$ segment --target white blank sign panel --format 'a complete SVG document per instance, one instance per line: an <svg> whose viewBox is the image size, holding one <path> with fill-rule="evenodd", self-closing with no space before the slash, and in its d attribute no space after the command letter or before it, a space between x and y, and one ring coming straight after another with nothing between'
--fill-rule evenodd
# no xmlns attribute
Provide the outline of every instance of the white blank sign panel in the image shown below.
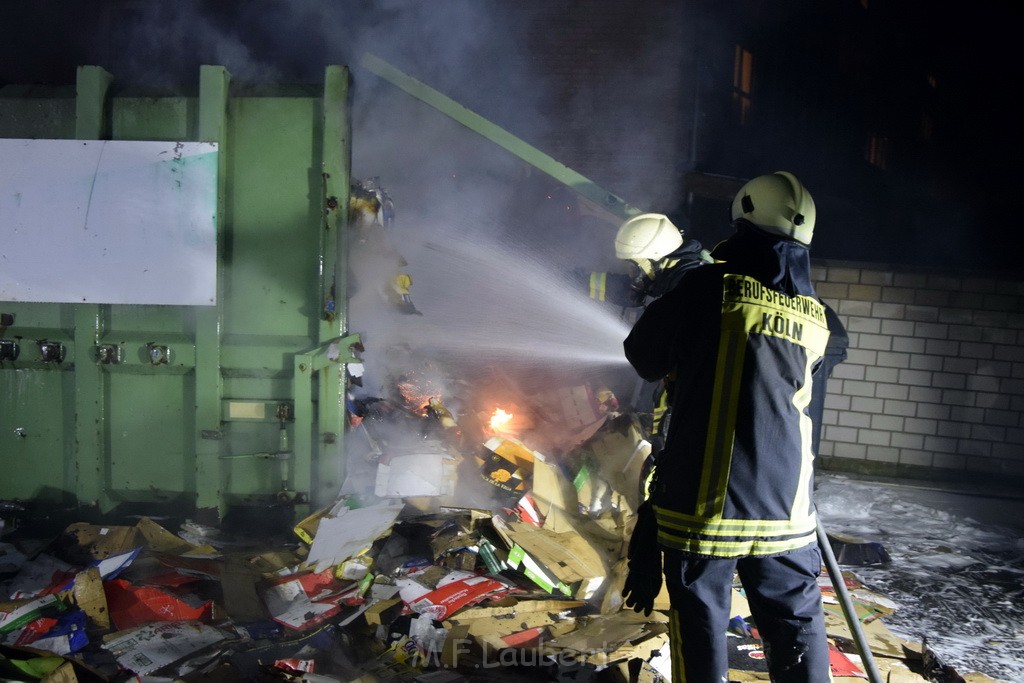
<svg viewBox="0 0 1024 683"><path fill-rule="evenodd" d="M130 304L211 305L216 303L217 144L196 142L0 139L0 301Z"/></svg>

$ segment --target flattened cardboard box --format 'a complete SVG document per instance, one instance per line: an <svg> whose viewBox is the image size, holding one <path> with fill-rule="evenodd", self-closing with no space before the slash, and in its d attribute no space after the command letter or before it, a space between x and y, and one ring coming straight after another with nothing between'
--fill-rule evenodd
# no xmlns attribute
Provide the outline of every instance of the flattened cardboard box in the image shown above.
<svg viewBox="0 0 1024 683"><path fill-rule="evenodd" d="M553 464L537 460L534 465L532 488L532 495L538 510L543 517L547 517L550 513L552 508L564 510L577 509L577 499L576 492L571 481Z"/></svg>
<svg viewBox="0 0 1024 683"><path fill-rule="evenodd" d="M160 622L125 631L118 632L111 634L102 647L111 653L122 667L137 674L146 675L197 652L212 646L227 638L227 634L219 629L196 622Z"/></svg>
<svg viewBox="0 0 1024 683"><path fill-rule="evenodd" d="M72 592L73 601L87 616L96 627L102 629L107 629L111 626L109 610L99 569L95 567L90 567L76 575Z"/></svg>
<svg viewBox="0 0 1024 683"><path fill-rule="evenodd" d="M654 612L648 617L626 610L609 615L596 616L574 632L544 643L544 651L556 656L563 650L575 653L575 660L601 666L623 659L638 657L646 659L666 645L668 616Z"/></svg>
<svg viewBox="0 0 1024 683"><path fill-rule="evenodd" d="M86 523L76 523L67 527L58 540L58 545L63 548L67 557L81 564L88 564L94 560L100 560L127 552L146 545L142 531L138 527L93 525Z"/></svg>
<svg viewBox="0 0 1024 683"><path fill-rule="evenodd" d="M494 526L511 541L512 547L509 553L509 563L521 568L530 579L549 592L556 591L583 600L593 597L606 578L606 569L602 556L582 537L573 533L556 533L519 522L505 523L495 517Z"/></svg>
<svg viewBox="0 0 1024 683"><path fill-rule="evenodd" d="M636 510L640 503L640 482L642 466L651 452L651 444L645 440L637 425L632 421L624 431L613 429L603 431L587 442L585 447L593 454L587 459L588 463L578 472L574 482L581 504L588 506L593 498L596 479L603 480L615 491L624 496L631 510Z"/></svg>
<svg viewBox="0 0 1024 683"><path fill-rule="evenodd" d="M485 653L491 653L510 648L519 648L536 649L540 647L548 640L570 633L576 626L576 619L570 619L565 621L553 622L504 635L480 636L473 636L477 643ZM540 654L538 650L538 659Z"/></svg>
<svg viewBox="0 0 1024 683"><path fill-rule="evenodd" d="M487 599L491 596L507 593L511 588L508 584L485 576L470 576L445 583L437 588L409 602L408 606L415 612L428 615L433 619L440 621L466 607Z"/></svg>
<svg viewBox="0 0 1024 683"><path fill-rule="evenodd" d="M268 612L273 620L289 628L297 630L307 630L338 614L342 608L340 595L349 584L334 579L329 570L324 572L296 574L269 579L260 587L259 592Z"/></svg>
<svg viewBox="0 0 1024 683"><path fill-rule="evenodd" d="M395 597L381 600L369 606L364 613L364 617L367 623L372 626L385 625L389 625L401 612L405 606L400 598Z"/></svg>
<svg viewBox="0 0 1024 683"><path fill-rule="evenodd" d="M567 633L573 630L576 624L576 619L571 617L555 621L548 613L536 612L517 615L510 619L489 619L468 621L464 625L468 627L468 635L476 640L479 645L490 650L502 649L511 645L506 639L515 634L537 630L541 632Z"/></svg>
<svg viewBox="0 0 1024 683"><path fill-rule="evenodd" d="M398 497L449 496L454 493L456 482L456 471L457 461L446 453L433 453L428 452L394 456L387 462L382 462L378 465L374 493L381 498Z"/></svg>
<svg viewBox="0 0 1024 683"><path fill-rule="evenodd" d="M357 508L338 507L332 516L326 516L320 519L305 564L320 572L332 566L337 565L368 550L377 538L387 534L403 509L404 504L376 504L367 507Z"/></svg>
<svg viewBox="0 0 1024 683"><path fill-rule="evenodd" d="M877 619L860 625L868 645L875 657L897 658L901 659L905 656L903 647L906 641L896 636L886 627L882 621ZM828 636L842 638L853 642L854 638L847 624L844 616L825 611L826 632Z"/></svg>
<svg viewBox="0 0 1024 683"><path fill-rule="evenodd" d="M447 619L445 624L466 624L476 621L509 619L509 615L522 615L538 613L550 614L559 614L585 605L585 601L575 600L566 600L546 599L534 600L516 600L512 604L492 606L480 606L465 610Z"/></svg>
<svg viewBox="0 0 1024 683"><path fill-rule="evenodd" d="M503 492L510 504L527 492L537 454L520 442L512 438L493 437L484 443L481 451L476 457L476 462L483 480Z"/></svg>
<svg viewBox="0 0 1024 683"><path fill-rule="evenodd" d="M503 636L533 628L560 623L575 623L575 617L568 612L585 604L581 601L549 600L528 600L504 607L478 607L465 610L445 620L445 627L466 626L468 634L475 637Z"/></svg>
<svg viewBox="0 0 1024 683"><path fill-rule="evenodd" d="M147 517L142 517L136 525L138 531L144 539L149 549L155 552L177 555L201 555L212 556L220 554L212 545L195 545L179 537Z"/></svg>

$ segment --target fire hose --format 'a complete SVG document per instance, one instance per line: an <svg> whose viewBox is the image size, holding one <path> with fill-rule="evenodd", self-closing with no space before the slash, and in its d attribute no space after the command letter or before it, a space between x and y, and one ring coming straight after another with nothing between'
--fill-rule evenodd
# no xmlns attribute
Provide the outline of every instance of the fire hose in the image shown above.
<svg viewBox="0 0 1024 683"><path fill-rule="evenodd" d="M870 683L884 683L878 669L858 618L840 569L819 516L817 523L817 539L833 586L842 608L847 625L850 630Z"/></svg>

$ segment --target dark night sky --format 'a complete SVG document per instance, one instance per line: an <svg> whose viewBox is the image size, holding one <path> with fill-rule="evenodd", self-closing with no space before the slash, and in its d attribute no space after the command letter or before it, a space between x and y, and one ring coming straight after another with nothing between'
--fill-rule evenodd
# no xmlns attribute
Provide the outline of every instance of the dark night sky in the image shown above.
<svg viewBox="0 0 1024 683"><path fill-rule="evenodd" d="M236 83L321 83L325 64L354 64L365 50L382 56L531 142L555 135L564 124L550 106L557 98L544 91L544 73L527 37L530 32L567 30L565 25L544 21L581 4L572 0L498 2L454 0L423 2L396 0L322 2L315 0L233 2L198 0L41 0L3 2L0 6L0 84L74 84L76 65L99 64L115 75L115 87L194 91L200 64L224 64ZM930 8L925 16L919 2L870 0L873 7L885 6L897 22L892 31L904 45L894 57L893 70L918 68L907 60L908 53L926 57L940 76L945 177L942 193L968 209L963 235L936 234L934 238L962 246L968 267L982 268L986 259L1001 270L1019 270L1008 245L1017 243L1013 197L1019 192L1021 176L1016 153L1020 146L1013 107L1018 59L1011 59L1020 12L1006 3L984 0L965 6ZM612 139L629 115L628 98L617 92L589 126ZM661 171L638 169L636 185L608 189L632 201L646 187L642 174ZM765 4L766 16L779 4Z"/></svg>
<svg viewBox="0 0 1024 683"><path fill-rule="evenodd" d="M944 119L941 130L942 162L949 172L941 193L978 207L979 225L966 227L977 248L972 257L978 258L966 268L984 269L989 258L996 267L1020 275L1021 269L1014 248L1018 243L1016 210L1012 199L1019 191L1023 175L1017 158L1020 147L1017 81L1020 61L1016 37L1021 17L1020 6L985 1L964 5L948 5L934 21L923 15L919 3L907 3L902 17L906 26L917 27L913 44L920 44L931 60L940 79L938 93Z"/></svg>

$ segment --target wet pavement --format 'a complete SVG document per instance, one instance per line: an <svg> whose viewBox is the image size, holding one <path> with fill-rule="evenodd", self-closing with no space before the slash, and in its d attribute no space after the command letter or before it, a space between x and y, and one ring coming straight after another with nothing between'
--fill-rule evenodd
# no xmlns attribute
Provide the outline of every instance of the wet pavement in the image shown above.
<svg viewBox="0 0 1024 683"><path fill-rule="evenodd" d="M816 502L826 531L851 535L882 545L892 560L888 564L842 567L853 572L868 586L897 602L899 609L884 621L896 635L926 644L961 674L979 672L1011 683L1024 679L1024 500L1005 492L945 489L914 482L868 481L833 475L818 475Z"/></svg>

